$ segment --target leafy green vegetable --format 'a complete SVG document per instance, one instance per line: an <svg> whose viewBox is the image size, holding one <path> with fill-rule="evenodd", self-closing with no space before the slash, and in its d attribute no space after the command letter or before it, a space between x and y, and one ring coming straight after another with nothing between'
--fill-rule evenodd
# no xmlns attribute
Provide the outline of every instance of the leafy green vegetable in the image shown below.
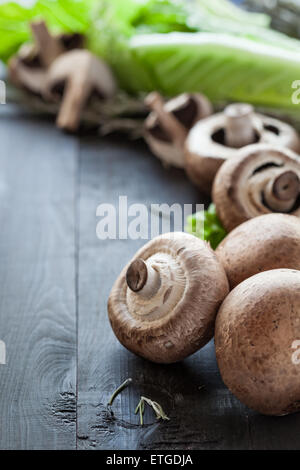
<svg viewBox="0 0 300 470"><path fill-rule="evenodd" d="M185 231L194 235L209 242L212 248L215 249L224 238L227 234L220 221L216 213L215 205L210 203L208 210L195 213L191 215L187 218L187 224L185 228Z"/></svg>
<svg viewBox="0 0 300 470"><path fill-rule="evenodd" d="M247 31L253 35L253 28L258 27L263 30L267 30L269 19L267 15L248 13L237 7L227 0L191 0L187 2L182 0L126 0L99 0L95 6L93 14L93 20L88 34L90 47L94 52L108 61L113 67L118 76L121 86L132 92L153 89L155 82L152 76L152 68L143 63L139 64L135 59L135 48L130 41L142 34L166 33L179 32L186 32L193 33L199 31L229 32L243 34Z"/></svg>
<svg viewBox="0 0 300 470"><path fill-rule="evenodd" d="M261 107L293 112L295 108L291 101L292 83L300 77L300 42L270 29L267 15L246 12L226 0L37 0L31 8L23 8L15 2L0 4L0 59L7 60L30 35L28 23L35 18L44 18L53 30L81 32L87 34L89 48L110 63L123 89L133 93L146 92L154 89L170 96L183 92L203 92L215 103L223 103L227 101L245 101Z"/></svg>
<svg viewBox="0 0 300 470"><path fill-rule="evenodd" d="M29 26L30 21L37 19L44 19L51 28L58 31L85 33L90 25L90 19L92 8L95 0L38 0L30 6L24 7L15 2L0 3L0 60L7 61L19 48L22 44L31 38L31 34Z"/></svg>
<svg viewBox="0 0 300 470"><path fill-rule="evenodd" d="M136 75L140 69L148 72L148 83L141 81L141 86L147 90L156 89L167 95L175 95L186 91L195 92L200 91L207 95L213 102L232 101L243 101L262 106L269 107L290 109L295 108L291 99L293 81L300 75L300 49L296 52L265 44L258 44L254 41L240 37L238 41L234 36L226 34L202 33L171 33L167 35L146 35L133 37L129 44L133 55L133 70ZM129 67L126 77L130 79L131 75ZM120 74L125 77L124 70Z"/></svg>
<svg viewBox="0 0 300 470"><path fill-rule="evenodd" d="M295 107L291 100L292 91L291 84L300 74L300 42L268 28L268 17L244 12L226 0L192 0L188 2L164 0L129 0L125 6L123 0L100 0L95 7L94 21L89 32L89 45L93 51L106 59L112 66L122 87L133 94L142 91L158 90L169 97L183 92L203 92L215 103L223 103L227 101L244 101L267 108L293 111Z"/></svg>

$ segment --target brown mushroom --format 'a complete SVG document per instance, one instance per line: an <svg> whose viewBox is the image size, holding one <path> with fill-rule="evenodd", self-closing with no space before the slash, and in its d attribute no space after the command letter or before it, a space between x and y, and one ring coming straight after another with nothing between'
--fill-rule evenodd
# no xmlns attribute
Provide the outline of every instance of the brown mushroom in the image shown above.
<svg viewBox="0 0 300 470"><path fill-rule="evenodd" d="M154 362L163 363L170 363L182 360L202 347L212 338L216 313L221 303L228 292L228 282L223 268L208 244L189 234L176 232L162 235L155 238L139 250L132 261L124 268L112 289L108 303L109 318L115 335L124 346L131 351Z"/></svg>
<svg viewBox="0 0 300 470"><path fill-rule="evenodd" d="M297 132L290 126L276 119L254 113L253 107L249 104L237 103L226 107L223 113L219 113L203 120L196 124L191 130L186 141L185 148L185 166L187 173L191 180L204 192L210 193L215 175L222 164L227 160L236 156L241 148L253 143L262 142L271 143L278 146L285 146L297 151L300 149L300 141Z"/></svg>
<svg viewBox="0 0 300 470"><path fill-rule="evenodd" d="M222 378L225 384L239 400L247 406L263 414L270 415L286 415L300 410L299 364L293 361L293 343L300 338L300 271L285 269L278 269L257 274L241 283L227 296L220 309L217 316L215 331L215 341L217 361Z"/></svg>
<svg viewBox="0 0 300 470"><path fill-rule="evenodd" d="M229 231L245 221L256 216L273 212L288 213L300 217L300 157L290 150L264 144L256 144L240 150L236 157L225 162L219 170L215 178L212 197L215 204L217 213L225 229Z"/></svg>
<svg viewBox="0 0 300 470"><path fill-rule="evenodd" d="M79 125L81 112L84 107L93 94L103 99L107 99L113 97L116 92L116 83L112 73L108 65L86 50L75 49L60 56L53 62L48 71L44 95L46 99L60 101L62 93L63 95L61 106L57 120L57 124L60 128L71 131L75 131Z"/></svg>
<svg viewBox="0 0 300 470"><path fill-rule="evenodd" d="M20 49L17 55L10 60L8 68L10 78L15 85L37 95L42 95L44 91L47 69L52 62L61 54L75 47L82 47L83 43L83 37L78 34L67 34L51 35L44 21L32 23L31 27L34 39L34 43L30 44L24 44Z"/></svg>
<svg viewBox="0 0 300 470"><path fill-rule="evenodd" d="M267 214L252 219L235 228L221 243L217 248L216 253L218 257L225 269L231 289L242 281L255 274L264 271L280 268L287 268L300 270L300 219L291 215L279 214Z"/></svg>
<svg viewBox="0 0 300 470"><path fill-rule="evenodd" d="M146 103L152 111L146 119L144 137L152 151L164 164L179 167L184 167L183 146L189 130L198 121L212 114L212 107L210 102L205 96L196 93L192 94L184 93L166 102L165 103L160 94L156 92L152 92L146 99Z"/></svg>

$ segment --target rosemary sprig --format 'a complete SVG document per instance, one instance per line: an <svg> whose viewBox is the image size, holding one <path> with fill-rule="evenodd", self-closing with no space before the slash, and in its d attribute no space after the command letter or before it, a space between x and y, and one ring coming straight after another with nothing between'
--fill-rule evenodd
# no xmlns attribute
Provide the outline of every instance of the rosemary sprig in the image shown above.
<svg viewBox="0 0 300 470"><path fill-rule="evenodd" d="M140 424L142 427L143 423L143 418L145 406L145 403L149 405L154 411L158 420L160 419L165 420L169 420L169 418L165 413L162 408L160 404L146 397L142 396L141 396L140 400L135 410L136 415L139 411L140 417Z"/></svg>
<svg viewBox="0 0 300 470"><path fill-rule="evenodd" d="M130 378L128 378L114 391L110 398L109 403L108 401L108 406L111 407L116 397L127 387L132 383L132 379Z"/></svg>

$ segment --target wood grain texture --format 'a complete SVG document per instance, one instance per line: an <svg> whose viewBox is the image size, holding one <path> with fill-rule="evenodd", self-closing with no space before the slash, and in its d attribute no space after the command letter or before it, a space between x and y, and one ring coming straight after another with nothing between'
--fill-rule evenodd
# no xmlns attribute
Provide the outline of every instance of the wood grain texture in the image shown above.
<svg viewBox="0 0 300 470"><path fill-rule="evenodd" d="M107 319L106 303L112 284L124 265L143 244L145 240L99 240L96 235L96 207L102 202L117 204L119 195L128 195L128 202L159 203L206 203L179 170L166 171L142 144L129 142L120 138L84 137L80 139L60 134L48 120L33 118L9 106L5 111L0 106L0 217L1 223L0 252L0 337L7 345L7 365L0 365L0 449L145 449L160 450L183 449L300 449L299 432L300 414L279 418L264 417L245 408L224 386L217 369L213 341L196 354L181 363L167 366L156 365L136 357L124 349L114 337ZM146 409L145 426L140 427L134 410L142 394L160 402L171 421L156 422L151 409ZM132 377L134 383L117 397L113 406L114 417L108 412L106 404L113 390L127 377Z"/></svg>
<svg viewBox="0 0 300 470"><path fill-rule="evenodd" d="M179 364L168 366L155 365L134 356L119 345L112 332L107 317L106 304L110 289L121 268L144 242L143 240L98 240L95 231L97 220L95 216L97 205L103 202L117 204L119 195L128 195L128 202L159 203L199 203L206 202L186 179L183 172L174 170L167 171L140 145L108 140L100 143L87 138L81 143L80 179L79 304L78 308L79 322L78 447L84 449L220 449L249 447L249 426L247 416L239 403L224 387L217 371L212 342L198 354ZM158 401L171 418L170 422L156 423L151 410L147 409L145 417L146 425L141 428L133 412L141 394ZM114 404L114 420L105 407L110 394L127 377L133 377L133 384L118 397Z"/></svg>
<svg viewBox="0 0 300 470"><path fill-rule="evenodd" d="M1 224L0 247L0 337L7 345L7 365L0 367L0 449L71 449L76 447L76 322L75 299L75 248L74 241L75 219L75 177L77 170L77 151L75 139L59 134L50 123L42 120L27 119L10 108L0 116L0 214Z"/></svg>

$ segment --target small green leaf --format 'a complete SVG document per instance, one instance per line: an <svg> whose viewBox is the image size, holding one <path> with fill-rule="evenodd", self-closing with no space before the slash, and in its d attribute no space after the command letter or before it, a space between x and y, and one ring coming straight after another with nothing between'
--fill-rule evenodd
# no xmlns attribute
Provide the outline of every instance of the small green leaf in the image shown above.
<svg viewBox="0 0 300 470"><path fill-rule="evenodd" d="M210 204L209 208L205 211L198 212L188 216L185 231L194 235L209 242L212 248L216 249L220 242L224 239L227 234L219 219L217 215L215 206L214 204ZM197 222L199 224L197 227Z"/></svg>

